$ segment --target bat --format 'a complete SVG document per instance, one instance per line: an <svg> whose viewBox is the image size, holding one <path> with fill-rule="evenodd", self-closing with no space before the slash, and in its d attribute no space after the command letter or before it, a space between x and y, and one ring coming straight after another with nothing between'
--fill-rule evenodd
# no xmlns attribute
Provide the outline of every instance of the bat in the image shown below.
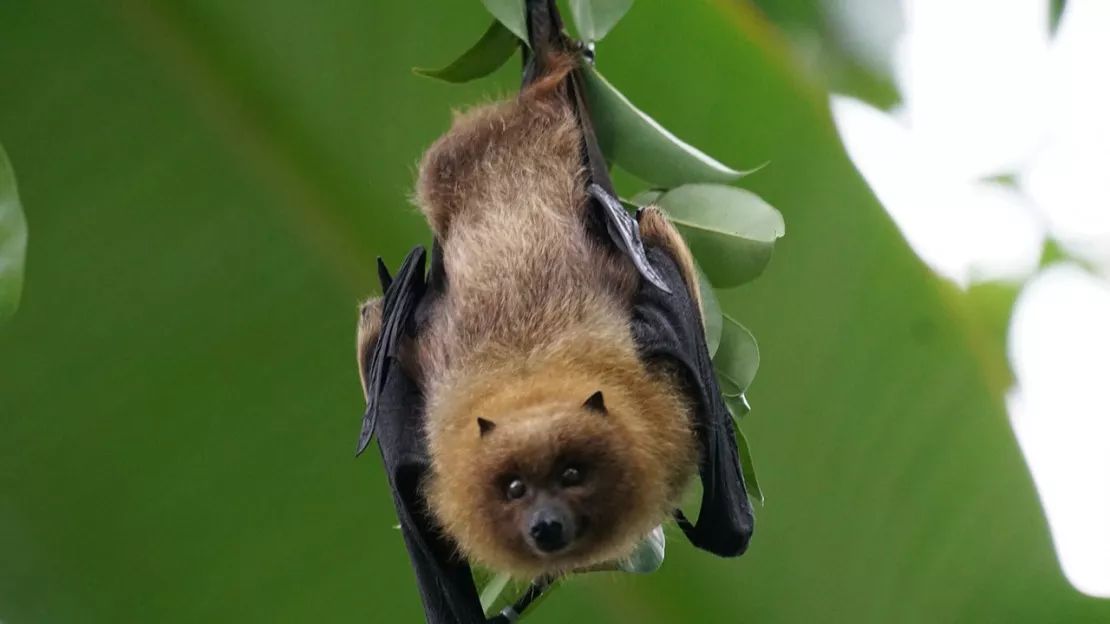
<svg viewBox="0 0 1110 624"><path fill-rule="evenodd" d="M516 100L468 111L424 154L416 196L435 233L430 260L424 247L413 248L394 276L378 260L383 296L363 304L359 322L358 367L367 404L357 450L360 454L376 436L428 622L438 623L512 622L557 577L626 555L649 530L671 516L694 546L724 558L742 555L748 547L754 522L740 467L732 419L724 404L706 345L692 257L680 235L657 208L647 207L630 216L615 196L586 103L581 63L590 61L565 37L553 0L527 0L526 9L531 51L526 48L523 87ZM516 604L490 620L482 612L470 562L535 580ZM677 507L678 498L694 475L700 476L703 492L697 520L692 523Z"/></svg>

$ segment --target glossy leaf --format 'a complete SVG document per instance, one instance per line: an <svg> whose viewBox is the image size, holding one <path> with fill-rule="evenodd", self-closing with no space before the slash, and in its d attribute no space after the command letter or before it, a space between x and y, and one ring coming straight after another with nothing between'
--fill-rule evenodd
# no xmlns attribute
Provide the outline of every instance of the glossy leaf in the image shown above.
<svg viewBox="0 0 1110 624"><path fill-rule="evenodd" d="M633 4L633 0L570 0L570 8L580 38L584 41L589 42L598 41L604 38L616 23L626 14Z"/></svg>
<svg viewBox="0 0 1110 624"><path fill-rule="evenodd" d="M785 224L782 215L758 196L744 189L714 184L690 184L667 191L657 202L680 230L714 286L718 288L731 288L755 279L763 272L770 260L775 241L785 233Z"/></svg>
<svg viewBox="0 0 1110 624"><path fill-rule="evenodd" d="M657 202L662 195L664 190L652 189L638 193L632 197L631 202L638 206L644 206L651 205Z"/></svg>
<svg viewBox="0 0 1110 624"><path fill-rule="evenodd" d="M483 4L489 12L521 41L528 42L527 26L525 16L524 0L482 0Z"/></svg>
<svg viewBox="0 0 1110 624"><path fill-rule="evenodd" d="M479 40L461 56L446 67L436 70L418 68L414 69L417 74L451 83L465 83L486 76L500 68L519 48L519 39L499 21L494 20Z"/></svg>
<svg viewBox="0 0 1110 624"><path fill-rule="evenodd" d="M654 190L649 190L638 193L631 198L620 197L620 200L626 209L631 213L635 213L638 209L652 204L662 193L662 191Z"/></svg>
<svg viewBox="0 0 1110 624"><path fill-rule="evenodd" d="M699 265L695 262L699 283L699 292L701 297L702 311L706 340L710 357L714 357L721 342L723 326L723 315L715 293L711 284Z"/></svg>
<svg viewBox="0 0 1110 624"><path fill-rule="evenodd" d="M629 173L652 184L667 188L698 182L726 183L739 179L745 172L733 170L679 139L637 108L592 66L588 66L585 72L587 94L600 146L607 158Z"/></svg>
<svg viewBox="0 0 1110 624"><path fill-rule="evenodd" d="M729 409L733 419L741 468L749 498L757 501L761 504L765 503L762 489L759 484L750 447L745 436L740 427L740 418L730 403Z"/></svg>
<svg viewBox="0 0 1110 624"><path fill-rule="evenodd" d="M488 580L481 589L480 599L483 610L488 614L492 606L498 601L505 589L509 584L511 578L509 574L505 573L498 573Z"/></svg>
<svg viewBox="0 0 1110 624"><path fill-rule="evenodd" d="M744 393L738 396L725 396L726 403L732 408L733 412L737 417L742 418L751 412L751 407Z"/></svg>
<svg viewBox="0 0 1110 624"><path fill-rule="evenodd" d="M1065 0L1050 0L1049 5L1049 14L1050 16L1049 25L1051 32L1055 33L1057 30L1061 19L1066 9L1067 1Z"/></svg>
<svg viewBox="0 0 1110 624"><path fill-rule="evenodd" d="M726 312L722 312L723 324L720 345L714 358L714 366L721 384L723 394L727 397L738 397L744 394L754 379L759 366L760 358L758 345L753 335L742 325Z"/></svg>
<svg viewBox="0 0 1110 624"><path fill-rule="evenodd" d="M6 322L15 312L20 302L23 283L25 257L28 233L27 226L18 195L15 177L11 164L2 146L0 146L0 323Z"/></svg>
<svg viewBox="0 0 1110 624"><path fill-rule="evenodd" d="M635 574L649 574L658 570L663 564L665 557L666 537L662 526L657 526L636 548L632 555L627 559L620 562L620 570Z"/></svg>

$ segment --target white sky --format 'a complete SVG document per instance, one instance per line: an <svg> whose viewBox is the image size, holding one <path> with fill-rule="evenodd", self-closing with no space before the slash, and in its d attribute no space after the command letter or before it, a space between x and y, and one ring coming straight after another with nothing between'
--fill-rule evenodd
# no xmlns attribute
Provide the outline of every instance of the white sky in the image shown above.
<svg viewBox="0 0 1110 624"><path fill-rule="evenodd" d="M918 255L939 274L962 286L986 279L1028 280L1017 302L1009 332L1009 353L1018 383L1007 400L1012 422L1041 496L1063 572L1076 588L1090 595L1110 597L1110 392L1110 268L1110 0L1070 0L1055 38L1048 34L1048 0L902 0L906 26L891 67L906 104L890 116L852 98L832 97L833 113L849 154ZM1056 239L1073 254L1096 267L1096 276L1070 263L1037 270L1045 236ZM1017 189L985 180L998 175L1013 175Z"/></svg>

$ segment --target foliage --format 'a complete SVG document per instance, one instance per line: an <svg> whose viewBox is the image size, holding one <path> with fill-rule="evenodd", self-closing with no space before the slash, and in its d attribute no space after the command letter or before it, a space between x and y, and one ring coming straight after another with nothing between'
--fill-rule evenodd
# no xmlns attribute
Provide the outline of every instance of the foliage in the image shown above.
<svg viewBox="0 0 1110 624"><path fill-rule="evenodd" d="M362 404L351 346L358 299L370 292L379 253L393 266L428 232L421 216L406 208L414 160L449 124L449 110L517 89L520 68L507 65L483 82L452 86L413 78L410 65L431 65L467 48L489 25L488 14L458 1L305 3L297 0L7 3L0 9L0 135L17 164L22 201L33 208L34 241L28 283L18 314L0 329L0 618L5 622L420 622L421 611L380 462L351 462L349 450ZM1038 500L1001 404L986 380L972 317L964 293L945 287L919 263L845 155L818 90L771 24L745 2L660 0L637 3L600 44L599 67L633 101L661 124L726 164L772 163L741 183L784 213L791 231L761 280L716 292L722 307L754 332L761 348L759 375L747 392L759 415L743 419L770 502L760 510L751 550L740 560L720 560L688 548L672 547L657 574L572 579L530 616L529 622L975 623L1110 622L1110 604L1077 594L1060 573ZM617 191L632 198L645 184L616 169Z"/></svg>
<svg viewBox="0 0 1110 624"><path fill-rule="evenodd" d="M445 68L438 70L414 69L417 74L453 83L463 83L483 77L497 70L518 50L520 40L499 21L494 20L480 39L465 53Z"/></svg>

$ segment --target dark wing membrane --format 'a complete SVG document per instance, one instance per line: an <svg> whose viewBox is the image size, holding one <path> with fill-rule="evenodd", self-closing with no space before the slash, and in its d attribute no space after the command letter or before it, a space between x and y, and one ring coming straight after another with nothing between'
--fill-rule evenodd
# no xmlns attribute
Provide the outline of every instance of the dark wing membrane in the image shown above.
<svg viewBox="0 0 1110 624"><path fill-rule="evenodd" d="M688 521L678 512L679 524L690 541L699 548L723 557L736 557L746 552L753 531L754 519L742 475L732 418L723 400L705 340L700 313L689 293L676 262L660 247L648 247L647 258L671 288L669 293L645 283L638 294L632 311L632 331L642 361L666 359L678 363L685 376L689 391L696 402L695 422L703 452L700 475L703 486L703 496L696 524Z"/></svg>
<svg viewBox="0 0 1110 624"><path fill-rule="evenodd" d="M425 282L425 250L419 246L410 252L394 278L379 260L379 275L384 291L382 329L367 365L368 400L359 442L360 453L375 434L392 491L401 531L416 578L427 621L433 624L476 624L486 622L471 571L466 561L456 556L455 545L438 530L420 494L421 484L430 472L430 462L423 436L424 398L420 388L396 362L397 352L405 335L413 330L418 313L426 314L445 285L439 243L433 247L430 283Z"/></svg>
<svg viewBox="0 0 1110 624"><path fill-rule="evenodd" d="M465 560L457 556L454 544L438 530L420 494L421 483L428 475L430 466L423 440L424 399L420 390L399 365L390 368L379 398L379 416L377 438L385 468L389 478L401 530L415 575L427 622L431 624L476 624L486 622L471 571Z"/></svg>
<svg viewBox="0 0 1110 624"><path fill-rule="evenodd" d="M366 362L366 373L368 401L364 415L356 452L356 456L363 452L374 434L379 413L379 398L406 329L410 324L413 312L425 289L424 273L426 252L423 247L416 247L407 256L394 279L390 279L388 271L379 258L378 265L379 276L385 294L382 309L382 320L380 334Z"/></svg>

